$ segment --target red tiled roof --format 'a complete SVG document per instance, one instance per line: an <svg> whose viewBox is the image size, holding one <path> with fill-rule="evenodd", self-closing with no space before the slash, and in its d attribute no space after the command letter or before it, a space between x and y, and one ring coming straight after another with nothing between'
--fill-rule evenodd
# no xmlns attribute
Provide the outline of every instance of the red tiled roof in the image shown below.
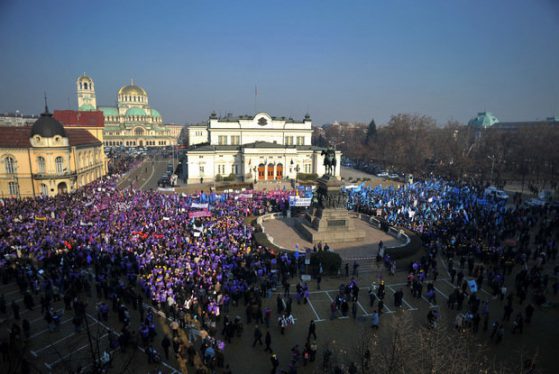
<svg viewBox="0 0 559 374"><path fill-rule="evenodd" d="M65 128L68 139L69 137L69 142L71 146L92 145L99 144L97 145L103 144L96 137L91 134L88 130L82 129Z"/></svg>
<svg viewBox="0 0 559 374"><path fill-rule="evenodd" d="M10 126L0 126L0 148L27 148L31 146L29 140L30 136L31 126L18 127Z"/></svg>
<svg viewBox="0 0 559 374"><path fill-rule="evenodd" d="M53 117L62 123L66 127L104 127L104 116L102 111L85 111L63 110L54 110Z"/></svg>
<svg viewBox="0 0 559 374"><path fill-rule="evenodd" d="M0 148L27 148L32 147L29 140L30 138L31 126L20 127L8 126L0 126ZM69 140L71 146L94 145L99 145L102 143L86 129L80 129L66 128L66 134Z"/></svg>

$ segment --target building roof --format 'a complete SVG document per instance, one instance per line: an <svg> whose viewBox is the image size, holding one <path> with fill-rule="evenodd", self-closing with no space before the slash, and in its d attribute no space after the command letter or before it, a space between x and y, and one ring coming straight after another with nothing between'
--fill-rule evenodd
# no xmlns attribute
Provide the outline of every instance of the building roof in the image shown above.
<svg viewBox="0 0 559 374"><path fill-rule="evenodd" d="M66 131L70 146L98 145L102 145L102 142L94 136L86 129L78 129L72 128L74 129L67 129Z"/></svg>
<svg viewBox="0 0 559 374"><path fill-rule="evenodd" d="M132 84L131 85L123 86L123 87L119 89L118 94L120 95L124 95L147 96L147 92L142 88L136 85Z"/></svg>
<svg viewBox="0 0 559 374"><path fill-rule="evenodd" d="M0 126L0 148L28 148L31 146L29 141L30 135L31 126L18 127L8 126Z"/></svg>
<svg viewBox="0 0 559 374"><path fill-rule="evenodd" d="M53 116L53 117L59 121L66 127L97 127L104 128L104 119L103 112L99 111L92 111L88 112L69 110L55 110Z"/></svg>
<svg viewBox="0 0 559 374"><path fill-rule="evenodd" d="M145 116L147 115L145 111L144 110L140 108L135 107L127 110L125 114L127 116Z"/></svg>
<svg viewBox="0 0 559 374"><path fill-rule="evenodd" d="M480 112L477 116L469 121L468 124L470 126L482 128L487 128L493 126L494 124L499 122L499 121L492 113L488 112Z"/></svg>
<svg viewBox="0 0 559 374"><path fill-rule="evenodd" d="M151 113L152 117L161 117L160 113L156 110L152 108L151 109Z"/></svg>
<svg viewBox="0 0 559 374"><path fill-rule="evenodd" d="M119 113L117 108L115 107L98 107L98 109L102 111L105 116L119 116Z"/></svg>
<svg viewBox="0 0 559 374"><path fill-rule="evenodd" d="M32 127L30 126L19 127L5 126L0 126L0 148L30 148L31 146L30 140ZM69 140L70 146L101 145L102 143L86 129L80 129L70 128L65 130L66 136Z"/></svg>
<svg viewBox="0 0 559 374"><path fill-rule="evenodd" d="M84 104L79 107L80 112L81 111L91 111L95 110L95 107L93 105L89 104Z"/></svg>
<svg viewBox="0 0 559 374"><path fill-rule="evenodd" d="M39 119L32 125L30 136L39 135L42 137L53 137L57 135L64 137L66 136L64 126L57 119L53 118L52 114L48 112L47 108L44 113L42 113Z"/></svg>
<svg viewBox="0 0 559 374"><path fill-rule="evenodd" d="M559 120L551 120L547 120L539 121L530 121L508 122L500 122L493 125L492 128L505 130L503 129L518 129L531 127L546 126L552 125L557 126L559 125Z"/></svg>

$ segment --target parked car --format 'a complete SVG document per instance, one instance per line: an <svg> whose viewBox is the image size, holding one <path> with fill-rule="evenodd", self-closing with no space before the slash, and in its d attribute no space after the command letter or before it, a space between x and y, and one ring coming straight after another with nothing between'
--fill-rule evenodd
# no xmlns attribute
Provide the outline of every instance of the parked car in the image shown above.
<svg viewBox="0 0 559 374"><path fill-rule="evenodd" d="M168 187L171 185L170 178L168 175L165 175L161 176L157 183L158 187Z"/></svg>
<svg viewBox="0 0 559 374"><path fill-rule="evenodd" d="M384 178L389 177L389 173L385 171L383 171L379 173L378 172L377 177L379 177Z"/></svg>
<svg viewBox="0 0 559 374"><path fill-rule="evenodd" d="M390 179L396 180L400 178L400 175L395 173L391 173L393 174L389 174L388 177Z"/></svg>

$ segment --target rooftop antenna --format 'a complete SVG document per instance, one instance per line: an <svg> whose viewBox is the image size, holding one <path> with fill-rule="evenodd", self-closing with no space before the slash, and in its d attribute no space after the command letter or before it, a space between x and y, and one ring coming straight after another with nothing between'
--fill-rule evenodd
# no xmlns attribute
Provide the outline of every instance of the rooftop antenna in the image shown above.
<svg viewBox="0 0 559 374"><path fill-rule="evenodd" d="M47 114L49 113L47 101L47 95L45 90L44 94L45 108L45 113Z"/></svg>

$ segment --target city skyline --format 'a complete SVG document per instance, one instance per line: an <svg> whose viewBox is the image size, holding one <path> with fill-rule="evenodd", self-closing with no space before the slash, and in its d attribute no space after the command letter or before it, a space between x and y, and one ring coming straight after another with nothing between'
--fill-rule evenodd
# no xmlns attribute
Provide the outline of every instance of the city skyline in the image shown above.
<svg viewBox="0 0 559 374"><path fill-rule="evenodd" d="M90 4L62 1L54 5L36 1L21 2L5 1L0 4L0 50L5 51L0 76L0 113L20 111L25 114L36 114L43 110L43 92L47 91L50 109L77 109L75 80L84 71L95 80L98 105L113 105L116 100L114 92L132 80L148 92L151 104L159 109L165 122L195 123L207 120L210 113L254 114L261 111L278 116L301 118L308 112L316 125L336 121L368 122L372 118L382 125L395 113L419 113L433 117L440 125L451 119L464 123L481 111L491 111L502 121L543 119L559 114L559 50L555 45L559 37L559 5L550 0L534 2L502 0L489 3L480 1L424 2L400 1L391 3L355 1L350 5L329 1L267 3L253 2L167 2L160 4L145 2L96 2L94 8Z"/></svg>

